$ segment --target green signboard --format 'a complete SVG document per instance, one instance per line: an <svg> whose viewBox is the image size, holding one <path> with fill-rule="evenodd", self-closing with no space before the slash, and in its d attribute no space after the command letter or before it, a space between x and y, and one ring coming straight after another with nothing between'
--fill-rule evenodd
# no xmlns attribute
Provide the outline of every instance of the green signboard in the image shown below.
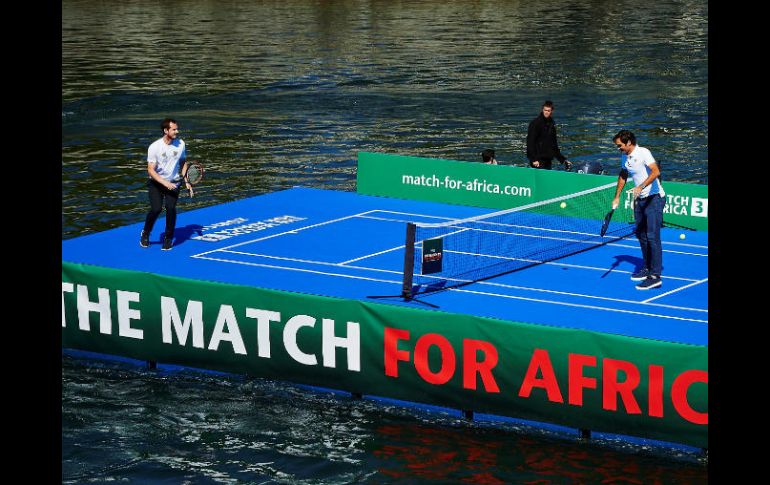
<svg viewBox="0 0 770 485"><path fill-rule="evenodd" d="M295 293L62 262L62 347L297 382L366 394L601 431L708 447L708 349L704 346L689 345L400 306Z"/></svg>
<svg viewBox="0 0 770 485"><path fill-rule="evenodd" d="M415 200L423 200L496 209L505 209L560 196L607 184L617 180L617 176L585 174L507 166L366 152L358 152L357 193ZM708 231L708 186L664 181L663 185L667 195L667 201L664 211L664 222L670 225L704 231ZM627 197L623 203L630 204L631 200ZM632 188L632 181L625 187Z"/></svg>

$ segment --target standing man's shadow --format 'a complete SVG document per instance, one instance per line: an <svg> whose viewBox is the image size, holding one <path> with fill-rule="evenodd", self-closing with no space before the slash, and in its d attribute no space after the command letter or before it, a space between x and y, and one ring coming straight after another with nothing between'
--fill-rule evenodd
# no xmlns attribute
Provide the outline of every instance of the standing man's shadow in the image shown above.
<svg viewBox="0 0 770 485"><path fill-rule="evenodd" d="M175 228L174 233L174 245L178 245L183 243L194 235L202 236L202 232L203 226L196 224L191 224L186 226L180 228L180 227Z"/></svg>
<svg viewBox="0 0 770 485"><path fill-rule="evenodd" d="M623 263L628 263L633 266L632 272L639 270L643 267L644 263L642 258L626 255L620 255L614 257L615 261L605 273L600 278L604 278Z"/></svg>

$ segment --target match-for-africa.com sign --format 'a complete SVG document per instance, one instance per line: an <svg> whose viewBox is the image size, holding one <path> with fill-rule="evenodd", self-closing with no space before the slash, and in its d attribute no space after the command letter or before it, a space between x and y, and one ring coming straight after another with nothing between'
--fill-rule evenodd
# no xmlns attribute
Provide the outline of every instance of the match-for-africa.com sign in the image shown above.
<svg viewBox="0 0 770 485"><path fill-rule="evenodd" d="M62 267L62 347L322 386L341 390L602 431L708 447L708 363L706 346L686 345L404 307L193 280L63 262Z"/></svg>
<svg viewBox="0 0 770 485"><path fill-rule="evenodd" d="M506 209L565 195L604 185L617 180L617 174L607 175L585 174L502 165L490 165L478 163L366 152L358 152L357 193L415 200L423 200L497 209ZM663 184L666 195L666 204L664 208L664 223L671 226L703 231L708 231L708 185L702 185L668 181L663 173ZM629 177L626 190L634 185ZM631 204L631 198L624 198L627 206ZM609 208L611 200L607 202Z"/></svg>

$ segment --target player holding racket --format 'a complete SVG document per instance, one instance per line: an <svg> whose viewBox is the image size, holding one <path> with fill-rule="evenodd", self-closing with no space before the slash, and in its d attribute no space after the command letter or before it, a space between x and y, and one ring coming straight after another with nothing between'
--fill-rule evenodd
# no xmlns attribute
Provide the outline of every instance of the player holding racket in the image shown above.
<svg viewBox="0 0 770 485"><path fill-rule="evenodd" d="M166 210L166 224L164 232L161 237L162 250L171 250L173 243L173 237L176 220L176 204L179 194L180 183L178 182L187 171L186 149L185 142L178 135L179 131L177 121L171 118L165 118L161 124L163 136L151 144L148 150L147 163L147 169L149 177L147 184L150 203L151 208L147 215L144 227L140 239L140 246L149 247L149 236L156 221L162 210L164 205ZM191 185L185 180L185 184L192 198L193 193Z"/></svg>
<svg viewBox="0 0 770 485"><path fill-rule="evenodd" d="M181 186L184 183L189 192L191 199L195 195L192 187L197 184L203 179L204 169L201 163L197 161L185 161L179 179L174 182L178 190Z"/></svg>
<svg viewBox="0 0 770 485"><path fill-rule="evenodd" d="M661 286L662 258L662 247L660 234L663 218L663 211L666 201L664 189L661 183L659 167L649 149L636 145L635 135L627 130L622 130L612 139L616 146L623 154L621 158L621 168L618 178L616 191L612 204L612 210L618 207L621 192L630 173L635 186L633 190L634 204L634 216L636 223L636 233L642 252L644 266L630 277L635 281L642 281L635 287L640 290L647 290Z"/></svg>

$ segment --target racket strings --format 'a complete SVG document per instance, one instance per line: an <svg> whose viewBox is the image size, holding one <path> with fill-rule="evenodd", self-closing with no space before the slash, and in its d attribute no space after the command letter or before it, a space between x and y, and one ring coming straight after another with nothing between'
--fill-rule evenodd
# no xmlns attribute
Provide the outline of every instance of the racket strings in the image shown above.
<svg viewBox="0 0 770 485"><path fill-rule="evenodd" d="M196 164L192 164L188 169L186 176L190 184L195 184L201 180L203 175L203 168Z"/></svg>

